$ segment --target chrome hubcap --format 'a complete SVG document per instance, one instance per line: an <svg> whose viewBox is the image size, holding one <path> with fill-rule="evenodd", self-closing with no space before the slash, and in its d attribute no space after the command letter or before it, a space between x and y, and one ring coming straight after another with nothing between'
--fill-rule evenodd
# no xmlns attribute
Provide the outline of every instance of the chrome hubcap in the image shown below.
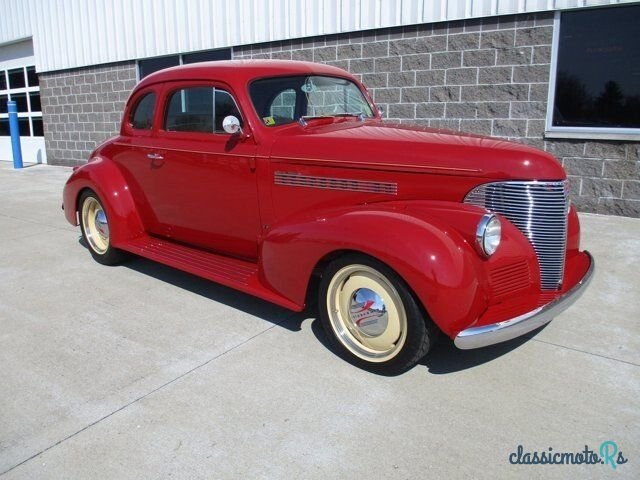
<svg viewBox="0 0 640 480"><path fill-rule="evenodd" d="M98 210L95 215L95 221L96 229L100 236L104 239L108 239L109 235L109 229L107 219L105 214L103 210Z"/></svg>
<svg viewBox="0 0 640 480"><path fill-rule="evenodd" d="M384 362L396 356L405 344L407 333L407 321L404 306L394 286L386 277L376 270L366 265L350 265L338 271L330 281L327 299L327 307L332 328L341 344L358 357L371 362Z"/></svg>
<svg viewBox="0 0 640 480"><path fill-rule="evenodd" d="M109 246L109 228L106 215L101 205L98 200L92 197L87 197L82 206L82 222L86 238L90 248L99 254L104 254L107 250Z"/></svg>
<svg viewBox="0 0 640 480"><path fill-rule="evenodd" d="M376 337L382 334L386 330L388 323L388 313L384 301L381 296L372 290L367 288L359 288L352 295L349 312L349 317L354 326L364 335L371 337Z"/></svg>

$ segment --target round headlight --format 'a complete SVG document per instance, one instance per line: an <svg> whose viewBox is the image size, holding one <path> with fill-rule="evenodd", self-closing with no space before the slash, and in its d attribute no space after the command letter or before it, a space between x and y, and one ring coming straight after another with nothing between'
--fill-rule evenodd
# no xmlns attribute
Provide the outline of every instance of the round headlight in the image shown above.
<svg viewBox="0 0 640 480"><path fill-rule="evenodd" d="M497 249L501 240L501 225L499 220L494 214L484 214L478 225L476 233L476 241L477 247L481 253L487 257L491 256Z"/></svg>

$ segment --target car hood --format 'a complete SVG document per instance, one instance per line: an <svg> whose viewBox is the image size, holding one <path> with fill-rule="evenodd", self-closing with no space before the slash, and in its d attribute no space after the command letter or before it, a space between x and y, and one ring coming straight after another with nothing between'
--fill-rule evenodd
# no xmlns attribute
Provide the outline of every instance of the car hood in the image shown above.
<svg viewBox="0 0 640 480"><path fill-rule="evenodd" d="M336 121L322 119L310 121L306 128L296 124L280 130L277 134L271 150L271 158L278 159L327 164L352 168L382 169L389 171L412 171L435 174L471 176L496 179L541 180L561 180L567 178L564 170L554 157L540 150L524 145L495 138L416 126L376 121L361 122L353 119L341 119Z"/></svg>

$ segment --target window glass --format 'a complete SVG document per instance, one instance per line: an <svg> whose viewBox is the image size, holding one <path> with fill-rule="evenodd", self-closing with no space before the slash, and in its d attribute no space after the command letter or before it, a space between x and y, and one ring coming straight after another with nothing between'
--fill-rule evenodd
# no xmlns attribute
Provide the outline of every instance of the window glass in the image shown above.
<svg viewBox="0 0 640 480"><path fill-rule="evenodd" d="M231 49L219 49L217 50L213 50L193 53L189 54L185 54L182 56L183 64L188 64L193 63L210 61L227 60L231 59Z"/></svg>
<svg viewBox="0 0 640 480"><path fill-rule="evenodd" d="M43 124L42 117L32 117L33 136L44 136L43 129Z"/></svg>
<svg viewBox="0 0 640 480"><path fill-rule="evenodd" d="M30 136L29 118L24 117L18 119L19 132L20 136ZM0 136L10 136L9 118L0 118Z"/></svg>
<svg viewBox="0 0 640 480"><path fill-rule="evenodd" d="M9 80L9 87L12 89L19 88L23 88L26 86L24 72L22 68L17 68L19 69L8 70Z"/></svg>
<svg viewBox="0 0 640 480"><path fill-rule="evenodd" d="M165 129L168 131L213 132L213 120L214 114L213 95L214 89L210 87L192 87L174 91L169 99L165 122Z"/></svg>
<svg viewBox="0 0 640 480"><path fill-rule="evenodd" d="M152 92L143 96L141 100L139 100L131 116L131 126L136 129L148 130L152 128L155 104L156 102L156 94Z"/></svg>
<svg viewBox="0 0 640 480"><path fill-rule="evenodd" d="M26 112L28 112L27 95L26 93L12 93L11 96L11 100L15 101L16 103L17 109L19 113Z"/></svg>
<svg viewBox="0 0 640 480"><path fill-rule="evenodd" d="M286 123L295 120L296 91L290 88L278 93L271 103L269 113L276 123Z"/></svg>
<svg viewBox="0 0 640 480"><path fill-rule="evenodd" d="M215 104L215 131L219 133L225 133L223 127L223 121L226 116L233 115L240 121L240 125L242 126L242 118L234 100L228 92L216 89L215 94L216 103Z"/></svg>
<svg viewBox="0 0 640 480"><path fill-rule="evenodd" d="M30 136L30 131L29 118L19 118L18 120L20 137L21 136Z"/></svg>
<svg viewBox="0 0 640 480"><path fill-rule="evenodd" d="M640 47L640 6L562 12L558 51L558 58L553 117L553 126L627 128L640 128Z"/></svg>
<svg viewBox="0 0 640 480"><path fill-rule="evenodd" d="M215 89L211 87L190 87L174 91L169 98L164 128L168 131L179 131L213 133L225 133L222 126L225 116L232 115L236 116L242 124L242 119L236 104L230 94L223 90Z"/></svg>
<svg viewBox="0 0 640 480"><path fill-rule="evenodd" d="M39 80L35 70L35 66L29 66L31 67L27 67L27 74L28 86L31 87L39 86Z"/></svg>
<svg viewBox="0 0 640 480"><path fill-rule="evenodd" d="M29 95L30 106L31 112L40 112L41 110L41 106L40 93L38 92L30 92Z"/></svg>
<svg viewBox="0 0 640 480"><path fill-rule="evenodd" d="M173 56L155 58L143 60L139 60L139 75L140 79L141 79L157 71L167 68L179 65L180 62L178 54Z"/></svg>
<svg viewBox="0 0 640 480"><path fill-rule="evenodd" d="M348 80L336 77L320 76L296 76L271 78L254 81L250 87L250 95L255 108L266 126L275 126L293 122L298 116L355 116L362 115L368 118L373 117L372 108L356 84ZM289 111L281 110L285 115L274 115L285 99L290 102L294 100L293 115ZM295 93L294 99L291 92Z"/></svg>
<svg viewBox="0 0 640 480"><path fill-rule="evenodd" d="M21 115L18 120L19 132L21 136L41 135L42 127L41 105L39 88L34 66L28 66L25 68L16 68L8 70L0 70L0 91L4 91L0 96L0 115L4 116L0 120L0 135L5 136L9 136L9 121L6 117L8 113L8 100L15 101L17 110ZM31 112L36 112L38 119L31 116ZM32 91L26 91L27 88Z"/></svg>

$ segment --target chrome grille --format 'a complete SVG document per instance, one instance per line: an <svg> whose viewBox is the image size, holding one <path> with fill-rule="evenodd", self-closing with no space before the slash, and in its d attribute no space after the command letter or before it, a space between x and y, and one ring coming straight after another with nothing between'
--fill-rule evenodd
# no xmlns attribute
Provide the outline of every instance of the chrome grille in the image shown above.
<svg viewBox="0 0 640 480"><path fill-rule="evenodd" d="M561 285L564 269L567 229L568 196L566 181L537 182L510 181L484 184L477 187L466 196L465 203L481 206L490 211L501 214L513 224L528 238L537 254L540 271L542 289L548 290L558 289Z"/></svg>

